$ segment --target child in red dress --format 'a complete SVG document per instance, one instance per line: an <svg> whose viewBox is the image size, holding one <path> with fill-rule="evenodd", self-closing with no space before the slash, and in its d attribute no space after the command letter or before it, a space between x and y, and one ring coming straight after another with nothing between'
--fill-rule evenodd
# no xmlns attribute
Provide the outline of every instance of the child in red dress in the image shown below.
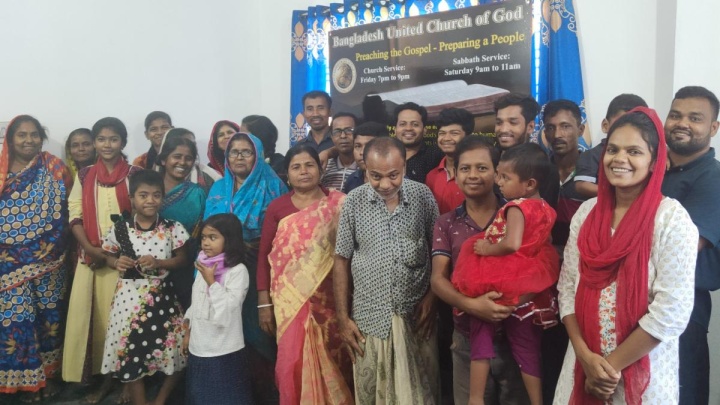
<svg viewBox="0 0 720 405"><path fill-rule="evenodd" d="M538 194L553 169L547 157L538 144L527 143L514 147L504 152L498 165L496 181L503 195L509 202L500 209L494 221L483 235L470 238L463 244L452 279L453 284L463 294L474 297L493 291L501 292L502 297L496 302L500 304L519 307L503 323L513 355L519 366L532 404L542 404L540 373L540 341L542 326L535 318L543 319L543 315L554 315L549 290L558 280L559 270L559 257L551 243L550 233L556 217L555 211ZM470 342L471 346L470 404L482 404L486 381L489 370L489 359L495 357L492 341L496 325L472 318Z"/></svg>

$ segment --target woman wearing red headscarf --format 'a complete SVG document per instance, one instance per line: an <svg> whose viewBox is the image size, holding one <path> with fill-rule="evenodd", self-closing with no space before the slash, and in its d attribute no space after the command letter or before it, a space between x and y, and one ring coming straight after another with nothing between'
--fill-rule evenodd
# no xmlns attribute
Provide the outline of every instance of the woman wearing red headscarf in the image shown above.
<svg viewBox="0 0 720 405"><path fill-rule="evenodd" d="M619 118L610 129L599 175L599 196L583 204L574 216L558 286L561 316L571 340L563 365L554 400L556 404L602 404L609 399L614 404L676 404L678 400L678 337L686 327L693 305L694 272L698 233L688 214L676 200L663 197L660 190L666 163L666 149L662 124L654 110L640 107Z"/></svg>
<svg viewBox="0 0 720 405"><path fill-rule="evenodd" d="M214 125L212 129L208 145L208 150L209 166L215 170L221 175L224 175L225 159L225 151L231 137L240 130L240 126L236 123L228 120L221 120Z"/></svg>

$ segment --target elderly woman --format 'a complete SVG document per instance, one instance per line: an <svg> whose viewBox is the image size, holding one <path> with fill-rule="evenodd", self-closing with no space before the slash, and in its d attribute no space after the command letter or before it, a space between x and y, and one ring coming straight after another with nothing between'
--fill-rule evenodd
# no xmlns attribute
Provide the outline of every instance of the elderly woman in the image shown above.
<svg viewBox="0 0 720 405"><path fill-rule="evenodd" d="M608 400L615 404L678 404L678 337L687 325L693 305L694 267L697 251L698 231L680 203L660 194L666 165L666 148L663 127L654 110L638 107L620 118L610 128L598 178L599 196L584 203L573 218L558 287L561 316L571 341L566 354L554 400L555 404L601 404Z"/></svg>
<svg viewBox="0 0 720 405"><path fill-rule="evenodd" d="M26 401L39 401L43 397L47 398L57 393L57 388L49 382L59 371L62 344L61 317L64 310L65 274L64 260L67 225L67 191L72 184L69 170L59 158L41 150L47 134L36 118L26 115L21 115L12 120L8 128L0 157L0 317L2 323L0 330L0 393L29 392Z"/></svg>
<svg viewBox="0 0 720 405"><path fill-rule="evenodd" d="M225 152L225 176L214 184L209 193L206 205L205 218L218 213L233 213L239 218L243 226L243 238L247 245L246 262L250 277L250 285L256 285L256 267L261 229L267 208L271 201L286 193L288 188L264 160L263 145L257 137L244 133L236 133L229 139ZM243 331L253 369L253 385L257 402L264 403L271 397L277 395L273 382L272 373L277 353L277 348L273 338L263 332L260 328L257 309L258 301L257 290L251 287L243 304Z"/></svg>
<svg viewBox="0 0 720 405"><path fill-rule="evenodd" d="M263 226L257 274L257 288L259 292L259 313L261 326L266 333L277 336L278 358L275 374L283 404L312 403L353 404L353 399L349 387L352 383L352 365L346 351L340 349L342 341L338 333L331 273L334 257L334 243L340 211L345 198L343 193L326 189L320 186L322 170L318 153L310 146L301 143L288 151L286 170L293 191L273 201L268 208Z"/></svg>

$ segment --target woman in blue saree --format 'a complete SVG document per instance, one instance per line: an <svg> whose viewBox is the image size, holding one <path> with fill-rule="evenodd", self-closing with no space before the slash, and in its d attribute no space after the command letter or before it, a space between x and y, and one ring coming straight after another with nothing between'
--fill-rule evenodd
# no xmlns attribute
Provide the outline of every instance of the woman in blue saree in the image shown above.
<svg viewBox="0 0 720 405"><path fill-rule="evenodd" d="M205 218L218 213L234 213L243 224L243 237L247 245L246 264L249 271L251 287L244 302L242 311L244 336L249 352L250 363L253 369L253 389L257 403L276 403L278 398L277 390L274 386L274 371L277 348L274 337L264 333L260 328L257 306L256 269L260 235L266 210L271 201L287 192L287 187L268 164L264 161L264 151L261 141L253 135L244 133L236 133L229 142L225 152L225 164L224 177L213 185L208 196L205 212Z"/></svg>
<svg viewBox="0 0 720 405"><path fill-rule="evenodd" d="M28 392L25 401L38 401L43 397L48 398L58 392L58 387L51 384L51 379L59 374L63 333L61 323L65 309L65 271L64 258L66 249L68 213L67 198L72 182L69 169L59 158L41 150L47 135L37 119L23 114L15 118L9 125L0 157L0 393Z"/></svg>
<svg viewBox="0 0 720 405"><path fill-rule="evenodd" d="M193 258L187 266L170 272L169 279L183 309L186 310L190 304L194 268L192 264L197 254L196 230L203 217L206 199L206 193L199 185L191 181L189 177L195 165L197 158L197 148L195 143L183 136L182 131L177 131L173 129L166 134L157 162L159 171L163 176L165 191L165 195L160 211L160 217L180 222L192 237L185 245L187 256Z"/></svg>

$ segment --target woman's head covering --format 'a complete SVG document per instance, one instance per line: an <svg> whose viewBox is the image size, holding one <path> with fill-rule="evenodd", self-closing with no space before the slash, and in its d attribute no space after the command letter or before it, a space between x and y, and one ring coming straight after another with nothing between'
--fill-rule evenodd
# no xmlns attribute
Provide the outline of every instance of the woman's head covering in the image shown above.
<svg viewBox="0 0 720 405"><path fill-rule="evenodd" d="M65 146L65 160L66 164L70 171L73 178L77 175L79 169L77 165L72 157L70 147L70 143L71 135L67 140Z"/></svg>
<svg viewBox="0 0 720 405"><path fill-rule="evenodd" d="M213 126L208 144L208 150L209 166L216 170L220 173L224 173L225 155L218 143L217 138L217 133L222 126L227 125L233 128L237 133L240 129L240 125L234 122L226 120L219 121Z"/></svg>
<svg viewBox="0 0 720 405"><path fill-rule="evenodd" d="M642 114L652 121L656 133L648 135L658 137L657 157L644 189L632 204L615 230L612 229L616 189L609 183L602 166L599 171L597 203L581 226L577 242L580 255L580 279L575 302L575 314L584 340L594 353L600 354L600 336L599 303L601 291L613 282L617 282L617 310L615 322L618 343L622 343L637 326L639 319L648 311L648 265L650 257L656 214L662 198L661 187L665 172L666 160L666 146L662 123L654 110L644 107L637 107L626 114ZM641 403L642 395L650 381L650 363L647 355L622 371L627 403ZM603 402L585 393L584 388L585 375L581 366L576 362L572 403L599 404ZM618 126L614 125L609 135L609 139ZM634 125L625 121L619 126Z"/></svg>
<svg viewBox="0 0 720 405"><path fill-rule="evenodd" d="M10 147L8 139L9 139L7 132L4 137L2 149L0 152L0 191L4 189L5 183L7 179L9 172L10 159L9 152ZM17 118L16 117L8 123L6 130L8 132Z"/></svg>
<svg viewBox="0 0 720 405"><path fill-rule="evenodd" d="M37 128L43 141L47 140L47 135L43 127L42 127L37 119L29 115L20 115L15 117L8 123L4 137L2 149L0 152L0 191L4 189L7 178L9 174L11 161L10 154L10 149L13 147L9 145L10 132L19 120L18 126L23 122L32 122Z"/></svg>
<svg viewBox="0 0 720 405"><path fill-rule="evenodd" d="M209 192L205 214L205 219L212 215L220 213L233 213L239 218L243 225L243 236L246 241L259 238L266 209L270 202L288 191L287 187L268 164L264 160L264 153L261 141L251 134L241 133L236 133L229 142L225 152L225 162L224 177L215 183ZM248 140L255 150L255 162L252 170L236 193L234 192L235 176L230 170L227 163L227 156L232 142L241 139Z"/></svg>

